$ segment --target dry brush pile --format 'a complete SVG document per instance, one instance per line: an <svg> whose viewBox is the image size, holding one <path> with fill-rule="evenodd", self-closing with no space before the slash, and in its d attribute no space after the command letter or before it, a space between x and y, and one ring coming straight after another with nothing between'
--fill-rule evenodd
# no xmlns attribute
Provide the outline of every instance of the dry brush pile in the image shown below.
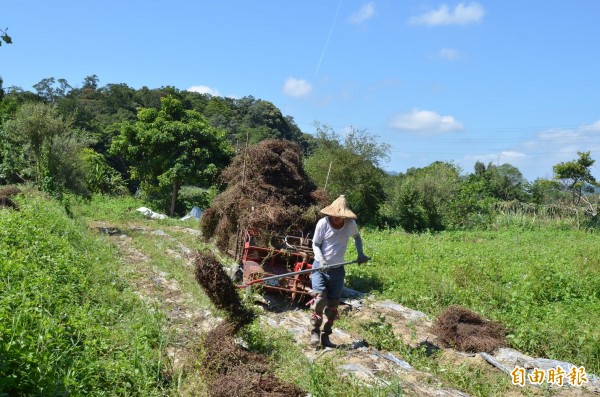
<svg viewBox="0 0 600 397"><path fill-rule="evenodd" d="M212 207L204 212L200 224L203 238L207 241L214 238L217 246L222 252L228 252L233 246L237 233L246 230L254 231L257 244L266 246L274 244L273 237L312 232L320 216L319 211L327 202L328 198L324 191L317 189L303 169L303 150L298 144L283 140L266 140L243 150L223 172L221 178L228 188L214 199ZM265 356L249 351L235 342L236 333L254 320L255 314L243 305L235 286L216 257L211 253L200 253L196 258L195 277L216 307L225 313L226 320L207 334L203 346L203 364L211 396L305 396L305 392L296 385L285 383L275 377L268 360Z"/></svg>
<svg viewBox="0 0 600 397"><path fill-rule="evenodd" d="M243 305L240 299L235 286L224 270L223 267L212 253L199 253L196 258L196 266L195 275L198 282L216 307L224 311L227 319L212 330L205 337L203 347L203 369L208 382L208 392L211 397L260 396L267 397L302 396L306 394L298 386L286 383L275 377L268 360L265 356L246 350L235 342L235 334L242 328L251 323L254 318L254 313Z"/></svg>
<svg viewBox="0 0 600 397"><path fill-rule="evenodd" d="M480 352L492 353L495 349L506 345L505 334L506 336L506 330L500 323L484 319L482 316L463 307L457 306L451 306L440 315L434 325L432 332L437 336L444 346L455 348L462 351L475 353Z"/></svg>
<svg viewBox="0 0 600 397"><path fill-rule="evenodd" d="M222 181L227 184L227 189L214 199L212 207L206 210L202 216L200 225L203 238L208 240L214 237L217 247L225 252L232 247L232 241L240 230L254 230L259 234L257 238L260 243L266 245L271 244L270 237L285 235L289 233L311 232L320 216L318 211L329 201L325 191L317 189L304 170L302 148L296 143L283 140L265 140L246 149L233 159L232 163L222 173Z"/></svg>

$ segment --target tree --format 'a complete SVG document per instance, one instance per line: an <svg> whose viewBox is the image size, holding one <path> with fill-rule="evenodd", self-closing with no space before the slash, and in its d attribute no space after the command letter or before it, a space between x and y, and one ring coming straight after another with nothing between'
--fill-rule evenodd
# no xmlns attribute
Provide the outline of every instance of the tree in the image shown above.
<svg viewBox="0 0 600 397"><path fill-rule="evenodd" d="M561 190L561 185L559 181L540 178L536 178L531 185L530 191L532 202L536 204L554 204L563 201L564 197L567 193Z"/></svg>
<svg viewBox="0 0 600 397"><path fill-rule="evenodd" d="M37 83L33 86L37 92L38 95L44 99L49 102L55 102L59 98L64 97L72 88L65 79L60 79L56 80L55 78L51 77L50 78L46 78ZM58 87L55 86L58 81Z"/></svg>
<svg viewBox="0 0 600 397"><path fill-rule="evenodd" d="M384 182L386 175L379 166L381 161L388 158L389 145L378 143L375 138L364 131L353 130L343 139L328 127L317 125L318 133L315 140L316 148L305 162L305 170L317 185L324 188L333 198L344 193L353 210L360 217L362 224L379 224L379 209L385 199Z"/></svg>
<svg viewBox="0 0 600 397"><path fill-rule="evenodd" d="M458 167L453 164L438 161L420 169L411 169L404 175L397 176L388 195L387 210L388 222L392 225L399 224L405 230L409 232L420 232L428 230L437 231L445 229L449 223L449 213L450 205L454 200L460 188L461 184Z"/></svg>
<svg viewBox="0 0 600 397"><path fill-rule="evenodd" d="M591 157L589 152L577 152L579 159L560 163L553 166L554 175L554 179L559 180L565 190L569 191L572 195L572 203L577 206L582 199L587 205L592 206L585 196L586 193L592 193L594 190L594 186L600 186L592 175L590 168L596 162Z"/></svg>
<svg viewBox="0 0 600 397"><path fill-rule="evenodd" d="M483 162L477 161L474 166L475 175L480 176L478 177L483 177L485 173L486 169L485 165Z"/></svg>
<svg viewBox="0 0 600 397"><path fill-rule="evenodd" d="M111 153L123 155L132 165L131 175L142 182L142 187L148 190L154 187L171 186L170 216L174 215L179 189L185 184L198 184L205 188L215 181L219 169L223 168L229 161L232 151L224 132L209 126L205 118L198 111L184 109L182 102L171 96L161 98L161 109L141 108L138 112L138 119L134 122L124 123L119 134L112 142Z"/></svg>
<svg viewBox="0 0 600 397"><path fill-rule="evenodd" d="M0 46L2 45L2 41L3 42L7 44L12 44L12 38L5 32L9 29L7 28L3 29L0 29L1 34L0 35Z"/></svg>
<svg viewBox="0 0 600 397"><path fill-rule="evenodd" d="M509 201L510 200L518 200L522 201L526 199L526 191L528 186L528 182L523 176L519 169L508 163L504 163L503 165L497 166L489 164L484 175L487 181L490 192L493 196L501 200Z"/></svg>
<svg viewBox="0 0 600 397"><path fill-rule="evenodd" d="M87 143L81 136L78 131L72 128L72 122L62 117L55 106L42 103L28 102L21 106L16 112L14 119L8 120L4 125L4 136L2 174L17 174L22 181L33 180L35 184L43 190L60 195L63 189L67 189L79 194L86 194L87 190L83 179L82 166L79 155Z"/></svg>
<svg viewBox="0 0 600 397"><path fill-rule="evenodd" d="M486 191L494 198L507 201L512 200L518 200L522 201L527 199L527 192L529 185L527 181L517 167L507 163L498 166L491 163L486 167L482 162L477 161L474 166L474 172L473 177L478 180L482 181Z"/></svg>

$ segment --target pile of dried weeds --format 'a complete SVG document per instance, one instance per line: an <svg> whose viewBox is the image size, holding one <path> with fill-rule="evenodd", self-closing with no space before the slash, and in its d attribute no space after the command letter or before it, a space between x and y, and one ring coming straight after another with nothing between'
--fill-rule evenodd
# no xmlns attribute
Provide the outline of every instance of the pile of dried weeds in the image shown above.
<svg viewBox="0 0 600 397"><path fill-rule="evenodd" d="M266 397L303 396L307 394L295 385L286 383L275 377L267 359L262 355L245 350L234 341L235 326L228 322L224 322L209 332L205 339L204 346L204 367L207 371L209 379L209 394L213 397L257 396Z"/></svg>
<svg viewBox="0 0 600 397"><path fill-rule="evenodd" d="M226 273L223 267L214 254L209 252L205 253L198 253L195 258L195 278L215 306L225 312L230 322L235 326L237 330L250 323L254 318L254 313L243 305L236 288L232 281Z"/></svg>
<svg viewBox="0 0 600 397"><path fill-rule="evenodd" d="M266 140L249 147L233 159L232 164L223 171L222 180L228 185L227 189L216 197L211 208L207 209L202 216L200 224L203 237L207 240L216 237L216 245L225 252L231 247L239 226L240 230L253 229L261 234L256 238L263 244L269 244L268 238L272 236L311 231L320 217L319 210L327 203L328 198L325 192L316 188L304 170L302 148L294 142L283 140Z"/></svg>
<svg viewBox="0 0 600 397"><path fill-rule="evenodd" d="M486 352L490 353L497 348L506 345L505 337L506 333L505 329L500 323L492 321L486 320L480 315L460 306L451 306L443 313L438 318L433 327L432 331L446 347L450 347L467 352Z"/></svg>
<svg viewBox="0 0 600 397"><path fill-rule="evenodd" d="M196 258L196 266L195 275L196 279L216 307L225 311L228 320L218 325L206 335L203 346L203 368L206 372L209 386L209 395L214 397L255 396L270 396L275 397L282 396L302 396L306 394L297 386L283 382L274 376L266 357L246 350L236 343L234 337L237 331L252 321L254 317L253 312L243 306L235 286L224 270L223 267L212 253L199 253Z"/></svg>

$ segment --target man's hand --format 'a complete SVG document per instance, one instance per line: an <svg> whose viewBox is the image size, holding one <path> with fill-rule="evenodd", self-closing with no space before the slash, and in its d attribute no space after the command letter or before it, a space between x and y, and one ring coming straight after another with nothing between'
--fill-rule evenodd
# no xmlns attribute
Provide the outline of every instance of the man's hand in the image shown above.
<svg viewBox="0 0 600 397"><path fill-rule="evenodd" d="M363 254L359 254L357 260L358 264L366 263L366 262L370 260L370 257L367 256Z"/></svg>

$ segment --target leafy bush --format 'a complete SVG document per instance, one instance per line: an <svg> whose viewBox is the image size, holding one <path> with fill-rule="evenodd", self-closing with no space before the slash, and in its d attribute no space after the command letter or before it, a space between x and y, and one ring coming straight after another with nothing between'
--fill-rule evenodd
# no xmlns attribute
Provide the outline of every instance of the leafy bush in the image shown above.
<svg viewBox="0 0 600 397"><path fill-rule="evenodd" d="M124 195L128 193L127 186L120 173L108 165L106 159L100 154L89 148L82 150L81 157L83 165L84 178L88 189L92 194L101 193L101 194Z"/></svg>
<svg viewBox="0 0 600 397"><path fill-rule="evenodd" d="M190 186L183 186L179 193L179 203L181 208L178 212L182 210L186 212L190 211L194 207L198 207L202 209L208 208L212 205L212 201L219 191L214 186L208 189Z"/></svg>
<svg viewBox="0 0 600 397"><path fill-rule="evenodd" d="M33 180L39 188L58 197L66 190L82 195L89 194L84 182L82 164L79 154L86 145L87 140L80 131L73 128L72 121L64 118L55 106L39 103L30 102L23 105L17 110L14 118L5 123L2 137L4 141L2 149L2 172L5 178L12 174L20 175L20 180Z"/></svg>
<svg viewBox="0 0 600 397"><path fill-rule="evenodd" d="M460 188L461 183L457 167L449 163L435 162L425 168L409 170L406 175L397 176L388 194L387 215L392 225L398 225L408 232L438 231L446 229L450 222L448 212Z"/></svg>
<svg viewBox="0 0 600 397"><path fill-rule="evenodd" d="M377 143L376 138L363 131L357 131L353 130L343 139L327 126L317 127L316 150L305 160L305 168L310 177L317 185L327 191L331 199L337 198L338 195L345 194L351 208L357 215L363 225L380 225L379 210L385 199L384 184L385 174L380 167L381 161L387 159L389 155L389 145Z"/></svg>

